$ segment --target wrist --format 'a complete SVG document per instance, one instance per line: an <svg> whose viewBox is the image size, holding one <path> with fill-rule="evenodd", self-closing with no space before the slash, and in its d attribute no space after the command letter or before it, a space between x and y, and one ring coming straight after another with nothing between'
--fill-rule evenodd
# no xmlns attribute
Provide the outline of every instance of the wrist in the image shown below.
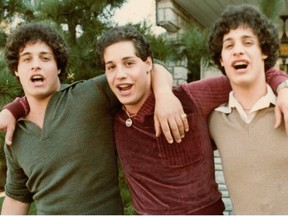
<svg viewBox="0 0 288 216"><path fill-rule="evenodd" d="M17 115L14 115L16 114L11 111L11 110L4 107L3 107L1 111L1 116L2 114L2 113L6 115L7 116L8 115L13 116L16 121L17 119Z"/></svg>
<svg viewBox="0 0 288 216"><path fill-rule="evenodd" d="M285 81L279 84L277 88L277 93L279 93L279 91L283 89L288 88L288 80L285 80Z"/></svg>

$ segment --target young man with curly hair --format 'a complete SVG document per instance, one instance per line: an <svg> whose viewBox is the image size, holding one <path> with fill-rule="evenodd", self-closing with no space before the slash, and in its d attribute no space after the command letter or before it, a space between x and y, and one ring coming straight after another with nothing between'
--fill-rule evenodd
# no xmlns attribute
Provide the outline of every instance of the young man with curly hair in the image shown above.
<svg viewBox="0 0 288 216"><path fill-rule="evenodd" d="M230 194L234 214L288 214L288 138L283 124L277 129L273 129L275 119L274 112L276 101L276 97L265 79L265 75L270 68L274 66L278 57L279 44L278 33L273 23L256 8L250 5L228 6L214 25L209 38L209 48L215 62L229 79L232 87L229 97L229 101L216 109L210 117L210 134L217 146L222 160L225 179Z"/></svg>

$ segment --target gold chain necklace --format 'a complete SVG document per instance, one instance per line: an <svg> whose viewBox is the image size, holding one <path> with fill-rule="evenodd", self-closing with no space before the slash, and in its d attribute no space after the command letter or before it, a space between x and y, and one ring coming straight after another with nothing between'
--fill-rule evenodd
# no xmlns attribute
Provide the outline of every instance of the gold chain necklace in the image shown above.
<svg viewBox="0 0 288 216"><path fill-rule="evenodd" d="M133 123L132 118L136 116L138 114L136 113L132 115L131 116L127 110L126 109L124 105L123 108L123 109L128 117L128 118L125 122L126 127L131 127Z"/></svg>

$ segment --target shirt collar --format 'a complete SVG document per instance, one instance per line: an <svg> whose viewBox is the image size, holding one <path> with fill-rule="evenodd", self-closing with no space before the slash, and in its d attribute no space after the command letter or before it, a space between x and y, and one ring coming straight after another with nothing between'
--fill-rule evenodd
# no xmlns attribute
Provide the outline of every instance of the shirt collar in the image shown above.
<svg viewBox="0 0 288 216"><path fill-rule="evenodd" d="M271 88L268 84L267 87L267 94L259 99L254 105L251 110L250 112L255 112L261 109L266 108L270 106L270 104L276 105L276 97ZM222 105L215 109L217 111L225 113L230 113L232 112L232 108L237 108L235 109L244 111L242 107L235 97L233 92L232 90L229 94L229 100L227 104Z"/></svg>

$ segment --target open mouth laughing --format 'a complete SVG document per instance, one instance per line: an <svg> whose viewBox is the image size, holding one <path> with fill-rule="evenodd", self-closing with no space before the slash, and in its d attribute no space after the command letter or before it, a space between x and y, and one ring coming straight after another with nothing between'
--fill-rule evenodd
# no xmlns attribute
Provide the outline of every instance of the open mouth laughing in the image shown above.
<svg viewBox="0 0 288 216"><path fill-rule="evenodd" d="M123 91L127 91L131 89L132 88L132 84L118 84L120 85L116 85L117 89L121 92Z"/></svg>
<svg viewBox="0 0 288 216"><path fill-rule="evenodd" d="M246 69L248 65L248 62L246 61L238 61L233 64L234 69L238 70L241 69Z"/></svg>
<svg viewBox="0 0 288 216"><path fill-rule="evenodd" d="M31 83L37 84L38 84L38 85L43 83L44 81L44 77L42 75L36 74L38 75L33 75L30 80L33 82Z"/></svg>

